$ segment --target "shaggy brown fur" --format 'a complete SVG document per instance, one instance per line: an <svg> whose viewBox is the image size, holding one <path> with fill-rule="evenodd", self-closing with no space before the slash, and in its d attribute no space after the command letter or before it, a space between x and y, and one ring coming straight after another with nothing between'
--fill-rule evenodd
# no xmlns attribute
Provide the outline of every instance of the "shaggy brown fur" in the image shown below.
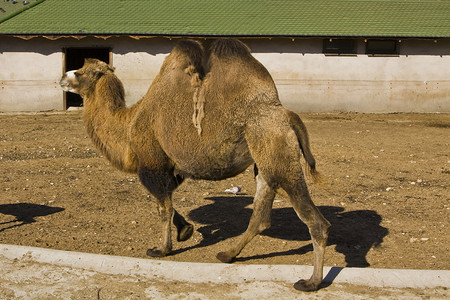
<svg viewBox="0 0 450 300"><path fill-rule="evenodd" d="M315 161L310 151L306 128L298 115L282 107L273 80L263 65L253 58L247 46L235 39L220 39L212 43L207 55L200 43L192 40L180 42L165 60L158 74L143 99L129 109L125 105L123 87L109 66L97 60L87 60L82 68L74 73L69 72L61 79L61 86L66 90L82 94L85 103L84 114L86 127L95 144L117 168L130 172L137 172L142 183L157 202L162 224L163 237L161 246L147 251L150 256L166 256L172 251L171 226L172 220L177 229L179 241L188 239L192 234L194 227L172 208L172 193L186 177L197 179L219 180L239 174L252 164L257 166L257 190L254 201L254 210L247 230L230 250L218 254L217 258L223 262L232 262L250 240L257 234L270 227L270 213L276 190L280 188L286 192L296 212L309 228L314 248L314 271L311 279L298 281L294 287L303 290L317 290L323 275L323 258L330 224L321 214L310 199L300 162L300 156L302 152L313 175L315 172Z"/></svg>

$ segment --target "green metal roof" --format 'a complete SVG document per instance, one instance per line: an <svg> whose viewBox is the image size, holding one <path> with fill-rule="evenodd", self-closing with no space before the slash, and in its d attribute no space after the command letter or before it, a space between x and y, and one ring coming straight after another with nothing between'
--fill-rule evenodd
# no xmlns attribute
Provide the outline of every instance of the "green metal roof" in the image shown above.
<svg viewBox="0 0 450 300"><path fill-rule="evenodd" d="M414 37L435 38L450 37L450 0L271 0L211 0L205 1L193 0L46 0L38 2L33 7L0 22L0 34L29 35L114 35L119 34L134 35L193 36L294 36L322 37L326 36L367 37Z"/></svg>
<svg viewBox="0 0 450 300"><path fill-rule="evenodd" d="M11 0L3 0L0 4L0 23L10 18L11 18L27 9L31 8L32 7L38 3L35 2L40 2L43 0L29 0L25 1Z"/></svg>

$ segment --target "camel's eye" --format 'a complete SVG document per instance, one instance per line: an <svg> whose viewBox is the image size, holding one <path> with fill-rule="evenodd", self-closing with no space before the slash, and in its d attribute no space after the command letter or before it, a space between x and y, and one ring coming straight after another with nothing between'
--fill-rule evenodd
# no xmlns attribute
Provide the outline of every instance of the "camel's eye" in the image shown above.
<svg viewBox="0 0 450 300"><path fill-rule="evenodd" d="M79 78L78 77L80 76L80 73L76 72L74 73L75 77Z"/></svg>

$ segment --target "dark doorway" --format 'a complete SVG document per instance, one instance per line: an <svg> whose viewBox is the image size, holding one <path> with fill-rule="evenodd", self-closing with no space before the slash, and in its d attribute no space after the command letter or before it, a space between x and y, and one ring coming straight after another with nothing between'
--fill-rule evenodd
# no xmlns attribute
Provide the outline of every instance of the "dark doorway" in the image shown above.
<svg viewBox="0 0 450 300"><path fill-rule="evenodd" d="M81 68L83 66L85 58L96 58L110 64L110 48L65 48L65 66L64 72ZM67 109L70 107L83 107L83 101L81 97L77 94L66 92L64 97L65 101L65 108Z"/></svg>

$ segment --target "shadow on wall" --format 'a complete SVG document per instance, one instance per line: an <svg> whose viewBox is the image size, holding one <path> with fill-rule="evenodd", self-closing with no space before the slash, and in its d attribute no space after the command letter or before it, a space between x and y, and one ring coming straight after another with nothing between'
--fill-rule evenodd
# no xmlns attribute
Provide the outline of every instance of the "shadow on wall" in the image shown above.
<svg viewBox="0 0 450 300"><path fill-rule="evenodd" d="M277 53L281 54L285 53L302 54L324 54L323 46L324 42L324 38L300 38L294 39L288 38L256 39L245 39L240 39L249 46L254 53ZM399 55L420 55L443 56L450 55L450 39L440 39L436 40L430 39L426 40L422 39L402 39L400 44L399 39L391 39L395 41L397 46ZM362 55L367 56L366 50L367 44L364 39L361 38L349 39L354 40L355 50L354 55Z"/></svg>
<svg viewBox="0 0 450 300"><path fill-rule="evenodd" d="M319 210L332 224L327 245L336 245L336 250L344 255L348 267L366 267L370 265L365 258L370 248L379 246L388 233L388 229L380 226L381 216L372 210L363 210L344 212L344 208L335 206L319 206ZM209 246L222 240L237 236L245 231L253 210L245 207L253 202L253 197L225 197L211 197L205 199L213 201L212 203L198 208L190 212L189 217L194 221L204 225L197 230L203 235L203 239L198 245L174 251L179 253L194 248ZM272 227L261 234L279 239L298 241L307 241L311 239L306 225L301 222L293 209L289 208L272 209ZM311 243L298 249L264 254L248 257L238 257L237 261L244 261L271 257L303 254L314 250Z"/></svg>
<svg viewBox="0 0 450 300"><path fill-rule="evenodd" d="M144 38L137 40L127 36L119 37L121 36L111 37L105 40L89 36L79 40L70 38L62 38L54 40L47 39L43 37L38 37L27 40L14 37L4 36L0 38L0 52L33 52L48 55L61 52L62 48L79 47L102 47L111 48L114 54L123 55L130 53L140 52L147 53L153 56L161 54L168 54L179 39L175 38L171 39L159 37L150 39ZM281 53L316 54L323 54L323 38L299 38L292 40L291 38L281 37L283 38L240 39L249 46L254 53ZM427 40L421 39L403 39L399 45L400 55L439 55L441 56L450 55L450 39ZM356 38L357 52L358 55L365 55L365 44L364 39ZM199 39L204 45L206 49L214 39L210 38L204 39Z"/></svg>
<svg viewBox="0 0 450 300"><path fill-rule="evenodd" d="M36 222L35 217L45 216L60 212L64 210L64 208L56 207L52 207L44 205L40 205L27 203L19 203L15 204L4 204L0 205L0 213L7 215L15 216L16 220L0 223L0 225L6 225L13 224L4 228L0 228L0 232L16 227Z"/></svg>
<svg viewBox="0 0 450 300"><path fill-rule="evenodd" d="M58 53L61 53L63 49L70 48L110 48L114 54L122 55L130 53L141 52L147 53L153 56L161 54L168 54L179 39L157 38L150 39L144 38L137 40L127 36L120 37L120 36L111 37L106 40L88 36L79 40L78 39L70 38L48 39L44 37L37 37L26 40L17 37L5 36L0 36L0 54L9 52L28 53L35 53L47 56Z"/></svg>

